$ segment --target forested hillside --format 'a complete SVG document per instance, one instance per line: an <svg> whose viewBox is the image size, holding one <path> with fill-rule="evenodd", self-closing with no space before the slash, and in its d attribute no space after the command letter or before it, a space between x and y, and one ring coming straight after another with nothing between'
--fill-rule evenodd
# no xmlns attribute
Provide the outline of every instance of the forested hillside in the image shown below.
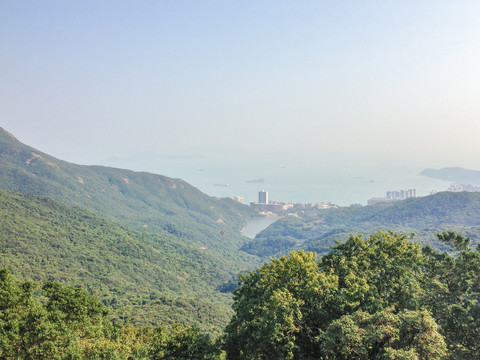
<svg viewBox="0 0 480 360"><path fill-rule="evenodd" d="M307 214L303 217L288 216L272 225L243 247L246 252L265 257L285 254L292 250L303 249L324 253L337 241L341 241L353 233L373 234L380 230L386 231L391 230L404 233L417 233L415 240L422 244L428 244L437 249L445 249L444 245L436 239L435 234L447 230L454 230L476 239L480 239L480 193L471 193L467 192L457 193L444 192L430 196L410 199L391 203L386 203L362 207L347 207L335 209L321 210L314 214Z"/></svg>
<svg viewBox="0 0 480 360"><path fill-rule="evenodd" d="M239 231L254 213L251 209L230 199L211 198L180 179L174 179L158 175L96 166L81 166L59 160L21 143L12 135L0 128L0 187L11 191L0 190L0 220L1 264L8 267L18 278L39 281L52 280L86 288L114 309L112 316L138 323L167 324L172 323L193 324L211 332L217 332L229 320L231 296L221 291L230 287L237 274L259 265L259 258L238 250L245 242Z"/></svg>
<svg viewBox="0 0 480 360"><path fill-rule="evenodd" d="M472 249L480 238L480 193L439 193L433 196L374 206L339 208L285 217L247 243L238 231L253 214L249 208L227 199L210 198L181 180L151 174L94 166L79 166L56 159L22 144L7 132L0 130L0 257L2 268L0 272L0 358L5 359L251 359L453 359L472 359L480 356L478 341L480 318L478 307L480 283L479 251ZM253 271L266 257L286 254L292 250L300 250L272 260ZM225 291L235 289L237 273L242 273L233 296ZM453 232L442 232L448 229L473 237L473 241ZM410 241L411 232L419 234Z"/></svg>
<svg viewBox="0 0 480 360"><path fill-rule="evenodd" d="M0 128L0 187L8 190L39 195L53 198L67 204L86 208L101 216L135 229L154 233L168 232L180 237L184 241L224 250L226 255L241 244L243 240L239 232L243 227L247 219L255 214L250 207L237 203L230 199L219 199L210 197L182 180L170 178L159 175L98 166L85 166L73 164L57 159L21 143L11 134Z"/></svg>
<svg viewBox="0 0 480 360"><path fill-rule="evenodd" d="M0 257L2 265L7 267L18 279L40 281L58 281L70 285L81 286L99 297L101 301L115 310L111 315L136 323L167 324L171 323L194 324L201 328L216 331L224 325L230 315L230 297L214 289L232 280L238 272L245 270L242 265L229 262L216 252L183 242L170 234L151 234L137 232L98 217L90 212L65 205L53 200L33 195L24 195L0 190Z"/></svg>

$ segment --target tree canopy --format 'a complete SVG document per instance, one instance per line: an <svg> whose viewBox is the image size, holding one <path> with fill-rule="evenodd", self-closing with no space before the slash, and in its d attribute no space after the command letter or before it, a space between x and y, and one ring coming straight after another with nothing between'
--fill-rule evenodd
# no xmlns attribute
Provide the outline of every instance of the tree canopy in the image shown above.
<svg viewBox="0 0 480 360"><path fill-rule="evenodd" d="M234 315L225 330L224 345L228 359L443 359L471 359L480 357L478 338L480 327L480 251L471 249L469 239L451 232L440 234L439 239L452 248L452 253L441 253L414 243L406 235L380 232L365 239L361 236L352 236L344 243L339 243L327 254L319 259L312 252L300 251L270 261L255 271L240 277L240 286L234 293Z"/></svg>
<svg viewBox="0 0 480 360"><path fill-rule="evenodd" d="M6 269L0 269L0 359L185 359L214 360L222 358L222 347L227 359L325 359L383 360L472 359L480 358L480 327L480 250L471 248L470 239L450 231L437 235L452 251L441 252L413 243L407 235L381 232L369 237L351 236L346 242L335 245L329 253L318 259L316 253L305 251L291 252L288 256L272 259L256 270L239 277L239 286L233 295L233 315L221 339L214 340L194 327L170 326L140 327L127 323L120 324L111 320L106 306L96 297L83 289L48 281L41 286L31 281L17 282Z"/></svg>
<svg viewBox="0 0 480 360"><path fill-rule="evenodd" d="M105 359L157 359L183 359L206 360L218 359L220 350L209 336L192 327L182 327L178 325L171 327L161 326L155 327L137 327L130 324L118 325L109 320L107 308L97 298L81 288L71 287L52 282L46 282L40 290L34 282L17 283L6 269L0 269L0 360L19 359Z"/></svg>

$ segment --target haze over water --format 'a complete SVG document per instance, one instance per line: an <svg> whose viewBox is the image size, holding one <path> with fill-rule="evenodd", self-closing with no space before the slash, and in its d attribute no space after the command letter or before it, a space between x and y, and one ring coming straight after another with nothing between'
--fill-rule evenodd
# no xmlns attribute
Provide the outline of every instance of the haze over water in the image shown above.
<svg viewBox="0 0 480 360"><path fill-rule="evenodd" d="M348 167L331 163L325 164L311 160L284 158L274 156L244 160L232 159L214 159L206 157L177 157L140 155L136 157L106 160L104 165L123 167L139 171L148 171L185 180L210 196L227 197L242 196L247 204L251 201L257 201L257 192L262 189L268 190L270 200L298 202L330 202L343 206L354 204L366 205L368 200L373 197L383 197L387 191L417 188L417 196L429 195L432 190L445 191L451 183L419 175L423 168L411 166L370 166L352 165Z"/></svg>

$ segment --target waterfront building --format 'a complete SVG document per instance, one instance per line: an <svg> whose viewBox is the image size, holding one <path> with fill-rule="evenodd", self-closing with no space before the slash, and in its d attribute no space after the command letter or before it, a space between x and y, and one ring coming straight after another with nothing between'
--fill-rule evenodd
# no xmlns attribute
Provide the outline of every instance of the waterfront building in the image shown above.
<svg viewBox="0 0 480 360"><path fill-rule="evenodd" d="M387 191L386 194L386 198L390 200L404 200L410 198L416 197L416 189L407 189L409 190L391 191Z"/></svg>
<svg viewBox="0 0 480 360"><path fill-rule="evenodd" d="M417 197L416 189L409 189L407 190L391 191L387 191L386 193L386 197L382 198L380 197L368 199L368 205L373 205L379 203L389 202L403 200Z"/></svg>
<svg viewBox="0 0 480 360"><path fill-rule="evenodd" d="M262 189L258 194L258 203L261 204L268 204L268 192Z"/></svg>
<svg viewBox="0 0 480 360"><path fill-rule="evenodd" d="M242 203L243 205L244 199L242 196L237 195L234 197L234 201L239 202L237 203Z"/></svg>

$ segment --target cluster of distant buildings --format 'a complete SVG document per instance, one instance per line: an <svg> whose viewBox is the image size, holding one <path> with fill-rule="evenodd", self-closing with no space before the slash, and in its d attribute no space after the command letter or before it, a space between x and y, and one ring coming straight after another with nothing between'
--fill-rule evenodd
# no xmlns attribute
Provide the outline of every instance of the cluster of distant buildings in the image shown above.
<svg viewBox="0 0 480 360"><path fill-rule="evenodd" d="M405 200L405 199L417 197L416 189L409 189L407 190L391 191L387 191L385 197L375 197L368 200L367 205L374 205L378 203L392 202L394 201Z"/></svg>
<svg viewBox="0 0 480 360"><path fill-rule="evenodd" d="M250 206L262 212L280 213L292 208L301 209L323 209L338 208L338 206L332 203L319 202L317 203L302 203L274 201L268 199L268 192L264 190L260 190L258 193L258 202L250 202ZM385 197L375 197L368 200L367 205L374 205L380 203L384 203L398 201L417 197L417 193L416 189L406 189L408 190L387 191ZM473 192L480 192L480 185L460 184L453 184L445 191L450 192L460 192L464 191ZM243 196L235 196L234 200L240 203L244 202ZM432 191L429 195L433 195L439 191Z"/></svg>
<svg viewBox="0 0 480 360"><path fill-rule="evenodd" d="M464 192L462 191L471 192L480 192L480 187L479 185L465 184L451 184L447 190L445 191L450 192ZM434 195L439 191L434 191L430 192L430 195Z"/></svg>
<svg viewBox="0 0 480 360"><path fill-rule="evenodd" d="M480 186L476 185L466 184L452 184L447 190L447 191L454 192L460 192L464 191L471 192L480 192Z"/></svg>
<svg viewBox="0 0 480 360"><path fill-rule="evenodd" d="M368 201L367 205L373 205L378 203L393 202L391 201L405 200L405 199L417 197L416 189L407 189L409 190L391 191L386 192L386 197L378 197L372 198ZM462 191L471 192L480 192L480 185L462 184L451 184L447 190L444 191L449 192L464 192ZM435 190L430 192L430 196L439 192Z"/></svg>
<svg viewBox="0 0 480 360"><path fill-rule="evenodd" d="M311 209L315 208L320 209L337 208L338 206L334 204L321 202L315 203L305 203L274 201L268 199L268 192L264 190L260 190L258 193L258 202L250 202L250 206L262 212L280 213L287 210L292 208L303 209ZM238 202L243 203L243 198L240 196L235 196L234 200Z"/></svg>

